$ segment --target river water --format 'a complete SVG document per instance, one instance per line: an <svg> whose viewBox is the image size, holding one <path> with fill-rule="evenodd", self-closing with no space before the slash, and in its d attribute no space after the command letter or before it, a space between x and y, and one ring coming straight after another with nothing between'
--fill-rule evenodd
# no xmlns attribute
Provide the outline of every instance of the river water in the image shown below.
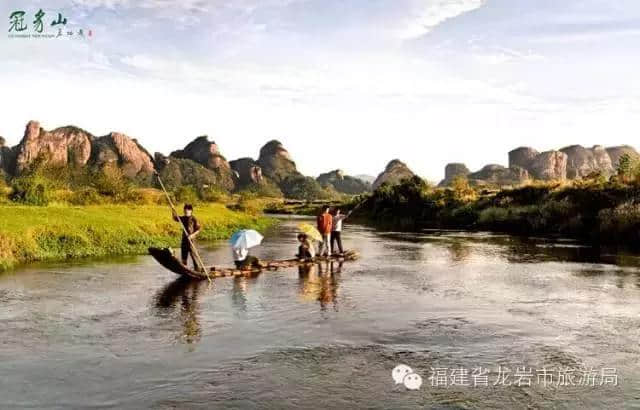
<svg viewBox="0 0 640 410"><path fill-rule="evenodd" d="M408 408L640 408L640 260L639 256L608 254L570 242L477 233L445 232L393 233L347 224L343 237L347 248L361 251L359 261L267 272L253 278L221 278L212 283L176 281L176 277L146 256L79 262L35 265L0 276L0 408L182 408L294 408ZM295 251L295 220L285 220L266 234L264 244L254 252L263 258L287 258ZM392 379L392 370L403 363L423 379L420 390L411 390ZM203 260L226 265L232 261L225 243L201 244Z"/></svg>

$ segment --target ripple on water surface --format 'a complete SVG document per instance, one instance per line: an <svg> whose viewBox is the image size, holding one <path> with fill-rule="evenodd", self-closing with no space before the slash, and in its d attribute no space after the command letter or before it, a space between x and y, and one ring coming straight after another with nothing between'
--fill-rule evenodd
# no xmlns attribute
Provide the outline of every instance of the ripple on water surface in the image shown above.
<svg viewBox="0 0 640 410"><path fill-rule="evenodd" d="M347 225L343 236L346 247L358 249L363 257L354 263L328 264L270 272L252 278L220 279L212 284L177 280L148 257L38 265L0 276L0 372L3 376L3 406L10 408L331 408L622 408L640 404L640 281L638 256L602 252L571 241L459 232L379 232L356 225ZM619 385L542 385L535 372L541 369L591 369L614 368ZM286 221L270 231L256 255L267 258L287 258L295 251L295 220ZM394 384L390 371L403 362L423 378L422 388L416 392ZM203 245L202 257L221 266L232 262L225 242ZM534 371L531 385L513 384L518 369ZM488 384L473 387L473 370L484 369ZM493 383L504 377L507 369L513 383ZM445 369L448 373L442 381L435 376ZM456 384L465 373L467 385Z"/></svg>

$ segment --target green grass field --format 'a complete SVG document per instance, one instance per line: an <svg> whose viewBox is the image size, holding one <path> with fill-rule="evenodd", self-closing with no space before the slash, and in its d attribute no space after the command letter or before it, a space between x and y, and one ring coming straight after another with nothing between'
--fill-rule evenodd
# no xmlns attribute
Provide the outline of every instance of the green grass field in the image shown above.
<svg viewBox="0 0 640 410"><path fill-rule="evenodd" d="M19 264L35 261L52 260L60 260L69 258L146 253L149 246L177 246L180 240L180 226L171 220L170 210L166 206L144 205L49 206L45 207L9 205L0 205L0 271L9 269ZM211 240L227 238L236 230L241 228L264 229L273 223L272 219L232 211L220 204L209 204L196 207L195 215L204 227L198 240Z"/></svg>

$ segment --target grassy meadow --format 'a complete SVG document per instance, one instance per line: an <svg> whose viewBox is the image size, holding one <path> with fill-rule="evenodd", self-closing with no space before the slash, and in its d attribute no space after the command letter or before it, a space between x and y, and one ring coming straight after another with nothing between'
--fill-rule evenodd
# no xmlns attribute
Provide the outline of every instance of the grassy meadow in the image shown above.
<svg viewBox="0 0 640 410"><path fill-rule="evenodd" d="M167 205L145 205L123 204L75 206L68 205L30 206L26 205L2 204L0 208L0 271L9 269L20 264L34 261L57 260L72 258L146 253L149 246L175 246L179 244L181 231L179 225L171 220L171 214ZM261 230L273 223L271 219L245 212L229 210L224 204L211 203L196 206L194 214L204 226L198 240L211 240L227 238L237 229L246 228Z"/></svg>

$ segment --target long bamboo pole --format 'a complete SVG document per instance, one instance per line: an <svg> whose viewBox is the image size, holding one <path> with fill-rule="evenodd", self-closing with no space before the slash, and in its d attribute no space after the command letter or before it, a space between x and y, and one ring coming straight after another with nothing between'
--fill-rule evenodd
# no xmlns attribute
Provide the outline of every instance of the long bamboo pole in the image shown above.
<svg viewBox="0 0 640 410"><path fill-rule="evenodd" d="M183 223L179 219L179 223L182 228L182 230L186 237L189 242L191 249L196 257L201 269L203 270L206 275L210 283L211 279L200 256L198 251L190 237L188 232L186 228ZM156 176L165 195L171 208L174 215L178 215L174 205L161 179L159 173L155 172Z"/></svg>

